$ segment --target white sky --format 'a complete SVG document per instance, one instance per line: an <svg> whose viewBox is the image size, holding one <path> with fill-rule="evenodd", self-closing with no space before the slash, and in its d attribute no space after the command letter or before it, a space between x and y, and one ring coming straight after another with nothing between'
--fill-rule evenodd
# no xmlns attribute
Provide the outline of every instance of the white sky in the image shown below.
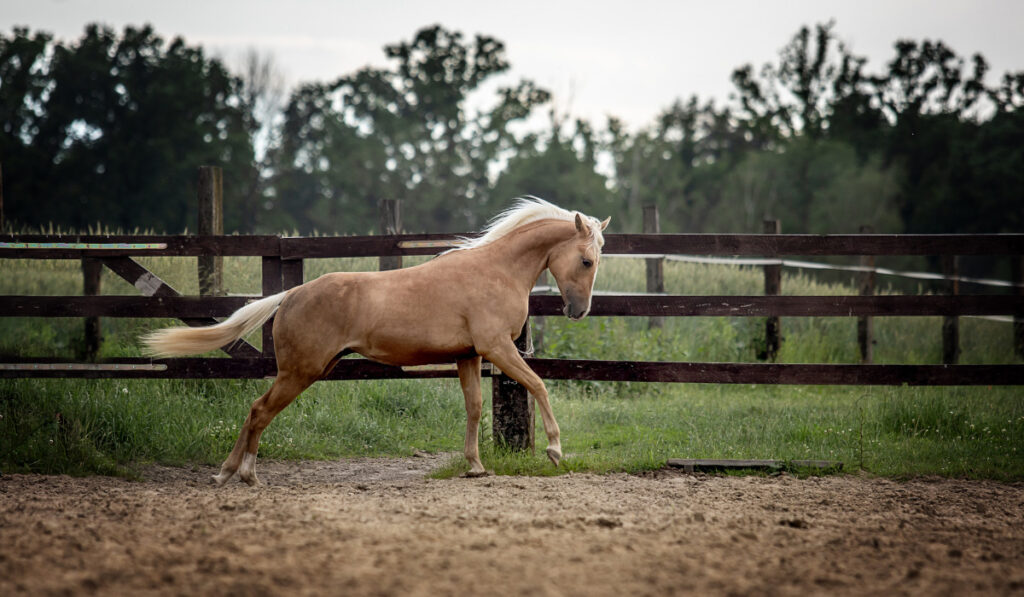
<svg viewBox="0 0 1024 597"><path fill-rule="evenodd" d="M881 70L893 55L892 44L899 38L943 40L964 58L979 51L991 64L989 83L994 83L1006 71L1024 70L1024 1L868 0L838 2L829 0L656 2L643 0L537 1L496 2L444 0L409 2L390 0L334 1L312 0L0 0L0 28L7 34L15 24L48 31L63 39L78 38L88 22L101 22L122 30L124 25L150 23L166 39L180 34L191 44L201 44L231 64L249 47L272 54L290 84L312 80L327 81L368 64L384 66L383 45L409 39L421 27L437 23L470 39L479 32L503 40L512 69L505 82L528 77L554 93L556 108L603 127L606 115L616 115L635 128L646 124L676 99L693 95L723 103L732 89L729 78L734 67L775 61L778 51L800 27L835 19L837 34L858 54L869 57L868 70Z"/></svg>

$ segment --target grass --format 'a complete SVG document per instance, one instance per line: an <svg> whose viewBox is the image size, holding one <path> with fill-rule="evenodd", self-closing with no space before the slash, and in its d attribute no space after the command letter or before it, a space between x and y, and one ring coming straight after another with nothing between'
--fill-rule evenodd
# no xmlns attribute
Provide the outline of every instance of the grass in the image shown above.
<svg viewBox="0 0 1024 597"><path fill-rule="evenodd" d="M985 387L939 388L664 384L554 381L548 383L566 457L557 470L544 457L544 433L537 420L537 454L506 452L491 441L488 403L481 426L483 463L498 474L548 475L574 471L639 471L662 467L667 458L752 458L841 460L848 471L861 469L883 476L937 475L1005 479L1024 479L1024 395L1019 388ZM131 475L144 462L218 464L231 448L251 402L270 386L266 380L24 380L0 380L0 470L55 473ZM323 459L356 456L404 456L417 451L461 453L465 422L462 396L455 380L318 382L273 421L261 442L261 457ZM669 318L664 329L648 331L644 318L592 318L579 323L551 317L540 323L544 343L538 356L641 360L754 361L763 335L763 321L756 318ZM781 362L852 363L858 361L854 318L784 318ZM0 321L0 355L75 357L83 352L81 319L6 318ZM940 318L877 318L875 357L878 363L933 363L941 361ZM759 269L669 262L665 268L668 292L684 294L759 294L763 278ZM81 291L81 271L75 261L7 261L0 262L0 294L73 295ZM961 340L963 363L1013 363L1010 324L962 317ZM138 334L170 321L104 318L102 357L139 356ZM635 292L643 288L644 265L639 260L609 259L602 264L599 289ZM194 259L149 257L143 263L184 294L196 294ZM225 285L233 293L259 293L259 258L226 258ZM785 274L782 289L789 294L855 294L850 285ZM307 280L329 271L375 269L375 259L307 260ZM136 295L133 287L104 271L103 293ZM438 475L456 475L468 469L461 457L455 457ZM490 384L485 380L485 402L490 400ZM259 346L259 333L248 340Z"/></svg>
<svg viewBox="0 0 1024 597"><path fill-rule="evenodd" d="M622 384L607 397L581 396L575 392L565 392L555 406L563 432L564 471L637 471L662 467L669 457L752 459L824 459L843 462L847 471L862 470L885 476L939 475L1020 480L1024 472L1024 412L1019 395L1008 388L976 391L960 388L853 388L773 386L666 386ZM541 448L536 455L506 454L489 443L483 462L500 474L553 474L557 471L548 464ZM457 458L443 474L459 474L469 468ZM537 438L545 437L538 425Z"/></svg>

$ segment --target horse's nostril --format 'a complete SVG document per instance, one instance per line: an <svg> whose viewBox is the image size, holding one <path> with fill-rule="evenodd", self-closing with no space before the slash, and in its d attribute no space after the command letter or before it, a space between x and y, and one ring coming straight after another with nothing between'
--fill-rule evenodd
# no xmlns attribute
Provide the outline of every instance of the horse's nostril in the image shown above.
<svg viewBox="0 0 1024 597"><path fill-rule="evenodd" d="M590 309L577 309L571 302L563 307L563 314L570 319L576 321L582 319L587 313Z"/></svg>

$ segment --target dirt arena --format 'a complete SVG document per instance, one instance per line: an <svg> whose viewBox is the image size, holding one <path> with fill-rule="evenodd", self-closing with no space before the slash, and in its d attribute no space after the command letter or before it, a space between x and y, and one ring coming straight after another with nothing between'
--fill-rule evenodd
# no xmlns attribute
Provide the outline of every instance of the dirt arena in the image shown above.
<svg viewBox="0 0 1024 597"><path fill-rule="evenodd" d="M206 483L213 469L150 467L141 483L102 477L11 475L0 476L0 594L337 595L587 595L748 594L769 595L842 594L1024 594L1024 484L931 479L897 482L854 475L817 478L704 476L667 471L646 475L570 475L552 478L489 477L478 479L428 480L423 477L443 456L394 460L366 459L332 462L260 463L263 487L252 489L234 481L219 490Z"/></svg>

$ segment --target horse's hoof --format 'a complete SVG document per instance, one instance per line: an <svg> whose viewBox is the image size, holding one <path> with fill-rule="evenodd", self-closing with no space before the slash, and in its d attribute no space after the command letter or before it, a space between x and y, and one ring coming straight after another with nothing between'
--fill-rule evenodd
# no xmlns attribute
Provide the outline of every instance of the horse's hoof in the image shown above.
<svg viewBox="0 0 1024 597"><path fill-rule="evenodd" d="M490 476L488 475L492 474L485 470L479 471L475 471L471 470L461 475L465 478L476 478Z"/></svg>
<svg viewBox="0 0 1024 597"><path fill-rule="evenodd" d="M218 487L223 486L233 475L233 473L222 473L224 472L211 476L211 478L214 484Z"/></svg>
<svg viewBox="0 0 1024 597"><path fill-rule="evenodd" d="M555 466L559 466L559 463L562 456L561 451L553 448L547 448L546 452L548 457Z"/></svg>
<svg viewBox="0 0 1024 597"><path fill-rule="evenodd" d="M246 477L247 476L240 476L240 480L244 482L251 487L257 487L261 484L258 478L254 475Z"/></svg>

